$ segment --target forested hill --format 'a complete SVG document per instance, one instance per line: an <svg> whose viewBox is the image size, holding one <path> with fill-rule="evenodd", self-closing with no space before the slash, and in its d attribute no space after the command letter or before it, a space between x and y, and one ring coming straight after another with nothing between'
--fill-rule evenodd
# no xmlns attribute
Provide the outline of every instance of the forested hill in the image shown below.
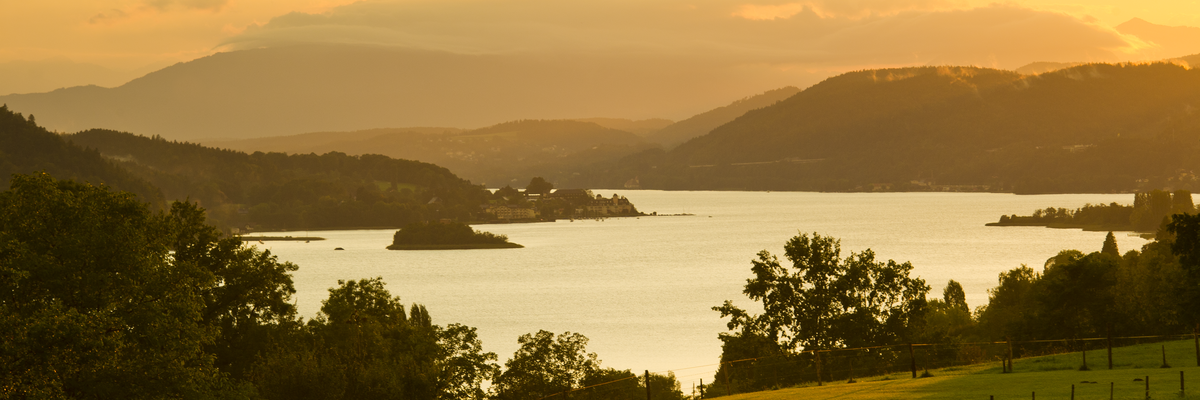
<svg viewBox="0 0 1200 400"><path fill-rule="evenodd" d="M426 128L379 129L355 132L310 134L234 141L212 142L213 146L246 151L283 151L303 153L314 152L319 154L334 151L350 154L382 154L390 157L424 161L446 167L465 178L494 187L527 182L532 176L544 176L562 185L570 185L571 174L583 166L603 161L617 159L654 146L632 133L604 127L595 123L569 120L519 120L468 131ZM312 143L308 146L296 146L301 142Z"/></svg>
<svg viewBox="0 0 1200 400"><path fill-rule="evenodd" d="M351 156L341 153L287 155L282 153L246 153L107 130L90 130L67 136L74 143L99 150L104 156L123 161L121 165L158 186L169 200L192 199L208 209L211 220L223 226L258 229L319 229L365 227L401 227L411 222L447 218L459 221L472 221L489 194L484 188L459 178L446 169L435 165L379 155Z"/></svg>
<svg viewBox="0 0 1200 400"><path fill-rule="evenodd" d="M71 179L96 185L104 184L115 189L136 194L143 201L159 208L165 204L163 194L149 182L130 173L114 163L103 158L99 152L75 146L37 124L33 115L27 119L19 113L12 112L5 106L0 106L0 190L8 190L12 174L29 174L39 172L46 172L59 179Z"/></svg>
<svg viewBox="0 0 1200 400"><path fill-rule="evenodd" d="M930 67L859 71L830 78L772 106L753 111L667 153L648 152L629 157L617 168L593 172L593 181L610 183L638 177L643 188L679 189L824 190L980 190L1024 192L1102 192L1160 188L1194 189L1200 158L1200 72L1169 63L1131 65L1090 64L1030 77L1007 71L968 67Z"/></svg>
<svg viewBox="0 0 1200 400"><path fill-rule="evenodd" d="M768 106L792 96L801 90L795 87L788 86L741 99L730 104L701 113L663 128L646 136L648 140L661 144L666 148L673 148L693 138L707 134L712 130L739 117L749 111Z"/></svg>

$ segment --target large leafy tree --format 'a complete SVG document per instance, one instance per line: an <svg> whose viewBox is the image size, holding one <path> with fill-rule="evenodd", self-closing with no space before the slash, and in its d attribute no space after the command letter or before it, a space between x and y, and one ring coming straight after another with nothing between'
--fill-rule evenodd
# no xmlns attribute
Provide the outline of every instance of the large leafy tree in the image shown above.
<svg viewBox="0 0 1200 400"><path fill-rule="evenodd" d="M595 353L588 353L585 348L589 340L581 334L568 332L556 336L551 332L541 330L535 334L524 334L518 340L520 346L511 359L505 363L505 369L492 384L497 399L536 399L582 387L585 378L596 373L600 367L600 362Z"/></svg>
<svg viewBox="0 0 1200 400"><path fill-rule="evenodd" d="M922 279L908 276L913 268L910 263L882 262L876 260L873 252L868 250L841 258L840 240L814 233L811 237L802 233L785 243L785 256L791 263L790 268L782 265L776 257L763 250L752 263L753 278L747 280L744 293L753 300L761 302L764 312L755 316L728 302L713 309L730 318L728 327L743 336L761 336L776 344L784 352L897 343L909 340L925 309L925 297L930 289Z"/></svg>
<svg viewBox="0 0 1200 400"><path fill-rule="evenodd" d="M1189 311L1180 316L1185 323L1200 326L1200 297L1200 215L1194 214L1176 214L1166 226L1167 240L1171 242L1170 248L1172 253L1178 257L1178 261L1184 273L1184 279L1177 292L1180 301L1184 303L1183 309Z"/></svg>
<svg viewBox="0 0 1200 400"><path fill-rule="evenodd" d="M215 327L205 322L205 296L217 282L213 273L197 264L176 259L171 253L176 226L169 222L172 217L153 214L132 195L72 181L57 181L45 174L13 177L11 190L0 194L0 332L5 332L0 350L0 392L0 397L111 398L150 399L205 396L227 391L227 386L205 349L219 335Z"/></svg>
<svg viewBox="0 0 1200 400"><path fill-rule="evenodd" d="M381 278L339 281L339 286L331 289L317 317L306 326L293 332L254 366L253 378L264 397L275 399L330 399L353 398L390 399L480 399L485 397L481 385L484 381L492 379L497 368L494 353L484 353L474 328L453 324L445 328L433 324L431 316L424 306L413 304L406 314L405 305L386 289Z"/></svg>

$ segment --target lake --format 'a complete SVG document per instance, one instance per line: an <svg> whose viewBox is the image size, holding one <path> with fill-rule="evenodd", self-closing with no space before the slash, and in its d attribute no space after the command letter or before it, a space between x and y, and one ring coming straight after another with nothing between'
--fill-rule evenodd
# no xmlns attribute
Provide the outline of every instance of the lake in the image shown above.
<svg viewBox="0 0 1200 400"><path fill-rule="evenodd" d="M496 352L502 364L517 350L517 336L542 330L579 332L591 339L587 349L598 354L604 367L656 372L675 371L686 394L698 379L711 380L721 351L717 333L725 331L725 321L710 308L730 299L744 308L756 308L741 292L757 252L765 249L782 258L783 243L800 232L816 232L841 239L843 253L873 249L880 260L912 261L916 274L931 285L930 298L939 298L949 278L962 282L972 308L987 303L987 290L997 284L998 273L1026 264L1040 271L1046 259L1065 249L1098 252L1107 233L1028 227L984 227L1004 214L1028 215L1038 208L1055 207L1077 208L1087 203L1132 203L1133 194L1040 195L1034 196L975 193L684 192L621 190L641 211L694 216L665 216L525 224L476 225L476 229L506 235L525 249L430 251L386 251L394 230L365 230L309 232L329 240L312 242L268 242L256 245L300 266L294 276L298 309L303 316L313 318L336 281L382 276L389 290L405 302L426 304L435 324L460 323L477 328L486 350ZM1146 240L1118 232L1117 239L1121 252L1142 247ZM595 191L609 197L614 191Z"/></svg>

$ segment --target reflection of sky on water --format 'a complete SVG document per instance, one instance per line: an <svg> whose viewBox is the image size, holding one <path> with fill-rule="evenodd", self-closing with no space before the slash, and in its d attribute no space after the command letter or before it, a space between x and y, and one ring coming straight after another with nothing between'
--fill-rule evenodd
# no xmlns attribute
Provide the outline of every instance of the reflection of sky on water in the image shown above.
<svg viewBox="0 0 1200 400"><path fill-rule="evenodd" d="M517 336L539 330L580 332L591 339L589 349L599 354L604 366L622 369L660 371L675 370L685 389L700 378L711 378L715 366L691 369L682 368L715 364L721 351L717 334L725 330L724 321L711 308L728 299L745 308L756 308L741 294L754 255L763 248L781 257L783 243L800 231L841 238L843 253L871 248L880 260L912 261L918 274L932 286L931 296L939 297L947 279L962 282L972 307L986 303L988 289L996 285L998 273L1025 264L1040 270L1045 260L1064 248L1098 252L1106 233L1026 227L983 227L1003 214L1027 214L1049 206L1075 208L1087 203L1132 202L1132 195L1039 195L911 193L859 194L774 192L695 192L619 191L643 211L665 214L690 213L695 216L620 218L529 224L477 225L477 229L506 235L525 249L434 251L387 251L393 230L308 232L329 240L309 242L268 242L258 245L301 267L295 275L298 307L303 316L312 318L336 280L383 276L390 291L406 302L427 304L436 324L461 323L478 328L486 350L498 353L502 363L517 349ZM1118 233L1120 251L1139 248L1146 240ZM282 233L297 236L305 232Z"/></svg>

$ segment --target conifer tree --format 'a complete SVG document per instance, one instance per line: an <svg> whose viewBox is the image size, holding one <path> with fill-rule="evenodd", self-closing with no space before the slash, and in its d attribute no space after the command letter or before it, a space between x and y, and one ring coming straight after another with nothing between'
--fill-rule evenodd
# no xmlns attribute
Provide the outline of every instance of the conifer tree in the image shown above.
<svg viewBox="0 0 1200 400"><path fill-rule="evenodd" d="M1103 254L1107 254L1120 257L1120 255L1115 238L1115 237L1111 231L1107 233L1101 252Z"/></svg>

